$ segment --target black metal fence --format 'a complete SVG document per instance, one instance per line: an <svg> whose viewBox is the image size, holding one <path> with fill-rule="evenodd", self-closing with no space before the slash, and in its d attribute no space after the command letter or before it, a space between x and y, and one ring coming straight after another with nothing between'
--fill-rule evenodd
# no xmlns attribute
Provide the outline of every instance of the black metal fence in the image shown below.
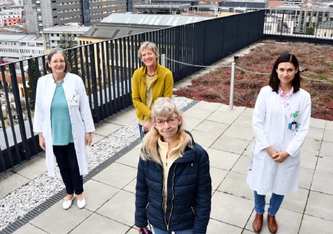
<svg viewBox="0 0 333 234"><path fill-rule="evenodd" d="M190 64L201 65L209 65L263 38L264 11L259 11L222 18L218 18L197 23L164 29L87 45L67 50L68 56L71 64L72 72L81 76L85 84L94 121L96 123L132 105L131 96L131 77L133 73L141 64L137 52L141 42L146 41L153 41L158 45L160 54L164 54L168 59L166 65L173 73L175 82L179 81L201 69ZM2 101L0 111L1 126L0 131L1 148L0 153L0 175L16 167L41 152L38 142L38 138L33 133L33 125L34 107L37 79L47 73L45 65L46 56L32 58L28 60L2 65L1 69L2 83L0 83L0 97Z"/></svg>

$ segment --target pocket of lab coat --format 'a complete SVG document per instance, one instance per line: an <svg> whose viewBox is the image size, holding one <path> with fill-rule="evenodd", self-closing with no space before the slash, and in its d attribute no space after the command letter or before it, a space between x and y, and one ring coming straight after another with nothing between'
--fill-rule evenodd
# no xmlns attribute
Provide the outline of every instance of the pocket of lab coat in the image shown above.
<svg viewBox="0 0 333 234"><path fill-rule="evenodd" d="M72 107L78 107L79 105L80 98L79 95L76 94L74 95L70 98L69 97L68 104L71 108Z"/></svg>

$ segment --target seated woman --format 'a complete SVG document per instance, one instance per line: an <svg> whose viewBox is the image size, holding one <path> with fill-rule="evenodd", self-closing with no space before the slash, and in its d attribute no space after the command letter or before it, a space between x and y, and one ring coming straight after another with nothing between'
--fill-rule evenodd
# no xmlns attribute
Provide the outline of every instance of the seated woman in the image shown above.
<svg viewBox="0 0 333 234"><path fill-rule="evenodd" d="M139 160L136 191L136 201L135 224L139 233L143 232L147 234L147 227L148 221L153 227L155 234L166 234L171 232L180 234L201 234L205 233L208 225L211 208L211 181L208 155L204 149L194 141L190 134L184 131L184 127L183 118L178 109L171 99L162 97L157 99L154 104L152 111L152 127L143 140L142 152Z"/></svg>

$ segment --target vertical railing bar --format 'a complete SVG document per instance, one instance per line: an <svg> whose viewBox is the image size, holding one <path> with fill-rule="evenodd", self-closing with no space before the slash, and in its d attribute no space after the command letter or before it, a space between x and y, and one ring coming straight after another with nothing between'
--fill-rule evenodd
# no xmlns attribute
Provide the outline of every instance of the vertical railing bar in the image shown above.
<svg viewBox="0 0 333 234"><path fill-rule="evenodd" d="M115 54L116 70L116 79L117 83L116 81L117 87L116 86L117 93L116 97L117 107L118 105L117 111L120 111L122 106L121 104L120 97L120 89L119 85L120 87L119 66L118 54L119 52L118 43L118 39L116 39L114 40L115 44Z"/></svg>
<svg viewBox="0 0 333 234"><path fill-rule="evenodd" d="M98 98L97 89L97 82L96 78L97 74L96 72L95 55L95 51L96 53L95 47L98 44L91 44L89 45L90 49L90 57L91 65L90 63L91 69L92 86L94 109L93 111L96 122L99 122L100 120L100 115Z"/></svg>
<svg viewBox="0 0 333 234"><path fill-rule="evenodd" d="M37 148L35 136L33 130L33 126L32 122L31 113L30 104L28 98L28 94L26 84L25 76L23 67L23 63L21 60L20 65L21 72L23 87L24 91L24 95L25 99L27 112L29 125L31 137L32 144L36 155L38 154L38 150Z"/></svg>
<svg viewBox="0 0 333 234"><path fill-rule="evenodd" d="M108 103L110 111L110 115L114 114L112 104L113 97L112 99L111 85L112 80L110 68L110 52L111 54L110 45L110 41L107 41L106 44L106 52L107 66L108 82L108 92L109 98Z"/></svg>
<svg viewBox="0 0 333 234"><path fill-rule="evenodd" d="M91 63L90 56L89 57L90 51L90 46L85 46L84 49L85 53L86 65L86 74L87 84L88 96L90 108L92 111L95 107L95 103L93 107L93 105L92 94L90 80L91 74L89 68L89 63Z"/></svg>
<svg viewBox="0 0 333 234"><path fill-rule="evenodd" d="M16 155L15 155L20 163L21 163L19 150L18 147L16 133L13 120L12 110L10 104L9 94L8 87L6 80L7 79L3 79L3 82L5 82L4 87L5 85L5 94L7 103L7 107L10 120L11 127L13 138ZM14 69L15 71L15 64L11 63L9 66L9 69L11 73L13 69L10 67L13 67L14 65ZM14 166L13 161L11 161L12 165L13 168ZM9 74L11 75L11 79L13 78L12 75L13 74ZM8 148L10 148L10 145L8 145Z"/></svg>
<svg viewBox="0 0 333 234"><path fill-rule="evenodd" d="M20 96L18 82L16 72L15 64L12 64L8 67L10 67L12 89L14 96L15 105L16 109L16 115L18 119L18 122L20 134L22 142L22 148L21 152L23 152L23 155L26 160L30 159L29 150L27 142L27 137L26 133L22 107L20 99ZM22 162L21 157L21 153L19 152L18 158L20 163ZM17 144L17 146L19 150L19 146ZM14 128L15 130L15 125Z"/></svg>
<svg viewBox="0 0 333 234"><path fill-rule="evenodd" d="M105 101L104 99L103 105L105 109L106 113L105 117L103 117L103 119L107 116L111 115L110 114L109 109L107 104L108 100L107 95L107 91L106 78L107 80L105 68L106 67L105 58L105 47L106 41L102 42L101 43L102 55L98 57L103 57L101 58L102 72L102 76L104 88L103 86L104 94Z"/></svg>
<svg viewBox="0 0 333 234"><path fill-rule="evenodd" d="M112 40L111 43L111 62L112 82L113 92L113 96L112 100L114 104L114 112L115 114L118 110L118 106L116 94L116 79L114 59L115 55L113 54L115 53L114 42L116 40Z"/></svg>

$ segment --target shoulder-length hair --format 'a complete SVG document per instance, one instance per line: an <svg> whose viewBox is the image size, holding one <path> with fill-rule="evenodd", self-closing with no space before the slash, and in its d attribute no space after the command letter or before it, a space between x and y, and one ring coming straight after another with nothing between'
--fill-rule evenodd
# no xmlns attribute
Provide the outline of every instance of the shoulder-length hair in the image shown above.
<svg viewBox="0 0 333 234"><path fill-rule="evenodd" d="M285 62L289 62L293 64L296 70L297 69L298 70L293 80L292 79L293 92L295 92L295 94L298 90L299 92L301 80L299 68L299 64L297 59L295 55L288 53L282 53L275 62L271 72L269 81L269 85L273 90L274 91L278 93L279 88L280 84L280 81L277 74L276 69L277 69L279 64Z"/></svg>
<svg viewBox="0 0 333 234"><path fill-rule="evenodd" d="M157 57L159 57L159 54L157 46L155 43L147 41L143 42L142 42L138 51L138 56L139 54L140 59L142 59L142 54L143 50L148 49L152 50L153 52L156 56Z"/></svg>
<svg viewBox="0 0 333 234"><path fill-rule="evenodd" d="M149 131L143 139L142 148L141 158L144 160L150 160L161 164L161 161L158 150L158 141L161 137L157 129L153 125ZM170 98L164 97L159 97L154 103L152 111L152 118L154 122L161 117L167 118L171 116L175 115L182 118L181 114L179 110L175 104ZM190 136L185 132L184 127L184 123L183 119L178 128L177 135L180 140L179 144L177 148L172 154L179 154L183 155L184 152L187 146L192 148L192 140Z"/></svg>
<svg viewBox="0 0 333 234"><path fill-rule="evenodd" d="M58 53L62 54L64 58L65 64L65 71L63 72L67 73L71 71L70 65L67 57L64 51L60 48L56 48L52 50L51 50L47 57L47 59L46 68L48 72L52 73L52 69L50 68L49 63L51 63L51 60L54 55Z"/></svg>

